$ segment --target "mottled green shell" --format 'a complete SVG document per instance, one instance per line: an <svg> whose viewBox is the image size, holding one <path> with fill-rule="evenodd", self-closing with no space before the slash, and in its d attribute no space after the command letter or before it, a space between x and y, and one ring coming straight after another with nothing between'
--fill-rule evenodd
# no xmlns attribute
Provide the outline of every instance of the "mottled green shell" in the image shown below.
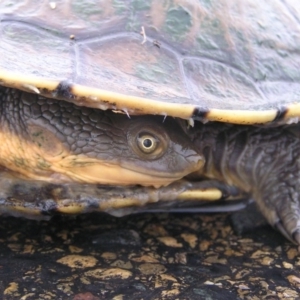
<svg viewBox="0 0 300 300"><path fill-rule="evenodd" d="M187 119L192 118L238 123L297 122L300 114L300 7L295 1L263 0L176 0L128 1L114 0L32 1L0 1L0 80L1 84L71 101L81 105L87 105L103 109L110 108L132 114L153 114L170 115Z"/></svg>

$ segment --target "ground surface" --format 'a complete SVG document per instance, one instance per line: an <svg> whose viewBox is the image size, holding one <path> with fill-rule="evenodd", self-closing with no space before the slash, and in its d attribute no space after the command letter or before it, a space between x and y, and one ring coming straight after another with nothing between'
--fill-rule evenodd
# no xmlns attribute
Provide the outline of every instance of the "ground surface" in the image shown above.
<svg viewBox="0 0 300 300"><path fill-rule="evenodd" d="M300 259L297 255L297 248L272 229L268 227L259 228L254 231L237 236L233 231L229 215L223 214L212 215L144 214L127 217L120 219L100 214L91 214L72 218L56 217L48 222L41 222L10 218L0 218L0 299L64 299L85 300L108 299L272 299L297 299L300 288Z"/></svg>

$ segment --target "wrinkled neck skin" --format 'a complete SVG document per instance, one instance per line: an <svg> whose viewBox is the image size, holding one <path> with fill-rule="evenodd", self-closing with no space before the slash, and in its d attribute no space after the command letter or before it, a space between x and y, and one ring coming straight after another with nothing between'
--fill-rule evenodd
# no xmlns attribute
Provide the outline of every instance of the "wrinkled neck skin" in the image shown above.
<svg viewBox="0 0 300 300"><path fill-rule="evenodd" d="M299 227L299 218L300 214L299 209L299 190L300 178L299 174L300 166L299 159L300 151L299 126L264 128L249 126L242 126L212 123L205 124L197 124L191 131L193 136L194 142L204 155L206 162L203 169L196 174L209 178L221 180L227 184L236 186L243 190L252 194L254 199L258 204L260 208L271 224L276 224L278 220L287 222L285 227ZM286 228L287 232L293 229ZM292 223L287 221L293 219Z"/></svg>
<svg viewBox="0 0 300 300"><path fill-rule="evenodd" d="M298 163L300 140L290 128L279 127L269 128L264 128L249 126L242 126L212 123L207 125L197 124L192 132L194 141L197 147L204 155L206 162L204 167L198 174L208 178L220 180L228 184L237 186L245 191L254 193L268 186L273 180L277 181L279 175L287 169L289 174L293 174L293 166Z"/></svg>

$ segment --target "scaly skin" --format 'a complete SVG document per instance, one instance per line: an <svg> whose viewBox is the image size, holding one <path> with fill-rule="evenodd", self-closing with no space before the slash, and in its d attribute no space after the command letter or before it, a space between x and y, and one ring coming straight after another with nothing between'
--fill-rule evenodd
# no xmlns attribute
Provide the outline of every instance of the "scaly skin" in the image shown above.
<svg viewBox="0 0 300 300"><path fill-rule="evenodd" d="M300 153L299 126L292 126L268 128L212 123L205 125L198 123L192 131L194 143L205 157L206 163L203 169L196 174L213 179L217 179L222 181L226 184L233 185L252 195L259 208L270 224L279 229L285 236L296 244L300 245Z"/></svg>
<svg viewBox="0 0 300 300"><path fill-rule="evenodd" d="M136 184L159 187L167 185L200 168L203 164L203 159L193 144L174 120L168 118L163 124L163 117L147 116L129 118L125 115L83 107L79 107L63 101L45 98L40 96L8 88L0 87L0 164L8 169L15 171L30 179L49 181L55 183L75 181L84 183L120 185L131 185Z"/></svg>

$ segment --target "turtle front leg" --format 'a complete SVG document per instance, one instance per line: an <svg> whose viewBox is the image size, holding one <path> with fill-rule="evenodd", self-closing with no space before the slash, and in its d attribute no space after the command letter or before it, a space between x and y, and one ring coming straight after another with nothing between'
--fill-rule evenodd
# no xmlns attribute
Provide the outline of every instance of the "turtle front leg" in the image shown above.
<svg viewBox="0 0 300 300"><path fill-rule="evenodd" d="M287 174L287 181L282 182L278 182L271 190L267 191L261 196L255 197L257 204L259 208L262 213L273 227L277 229L288 239L292 242L300 246L300 200L299 185L300 181L298 177L297 181L294 176L292 176Z"/></svg>
<svg viewBox="0 0 300 300"><path fill-rule="evenodd" d="M264 153L257 168L253 174L260 174L259 178L258 185L253 187L253 196L260 210L270 224L281 232L287 239L300 246L300 141L299 137L290 134L290 130L285 129L280 136L276 137L278 139L271 139L271 144L263 145L264 151L259 153ZM269 156L265 155L270 152Z"/></svg>
<svg viewBox="0 0 300 300"><path fill-rule="evenodd" d="M250 126L238 126L215 123L205 125L197 124L192 131L195 145L204 153L206 163L201 174L209 178L216 179L230 185L234 185L244 191L250 193L257 204L260 210L270 224L280 230L284 236L296 244L300 245L300 125L274 128L276 127L265 128Z"/></svg>

